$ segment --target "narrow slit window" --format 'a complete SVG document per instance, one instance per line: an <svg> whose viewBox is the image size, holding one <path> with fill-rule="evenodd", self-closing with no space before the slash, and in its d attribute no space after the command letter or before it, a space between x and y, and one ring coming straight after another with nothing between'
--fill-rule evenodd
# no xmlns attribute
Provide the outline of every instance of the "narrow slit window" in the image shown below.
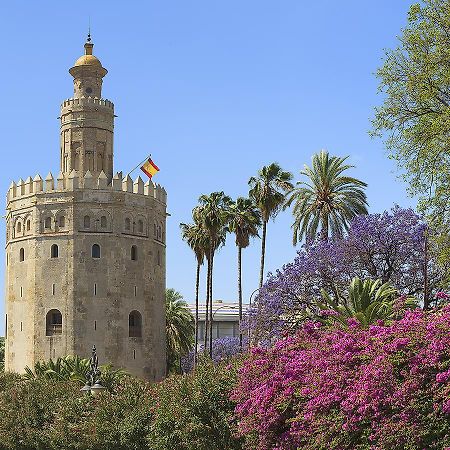
<svg viewBox="0 0 450 450"><path fill-rule="evenodd" d="M137 246L133 245L131 248L131 260L136 261L138 258L138 253Z"/></svg>
<svg viewBox="0 0 450 450"><path fill-rule="evenodd" d="M134 295L136 298L137 294L137 286L134 286Z"/></svg>
<svg viewBox="0 0 450 450"><path fill-rule="evenodd" d="M23 287L20 287L20 296L22 299L23 295Z"/></svg>
<svg viewBox="0 0 450 450"><path fill-rule="evenodd" d="M97 322L95 319L94 324L94 330L97 330Z"/></svg>
<svg viewBox="0 0 450 450"><path fill-rule="evenodd" d="M52 284L52 295L55 295L56 288L55 284Z"/></svg>
<svg viewBox="0 0 450 450"><path fill-rule="evenodd" d="M94 296L97 296L97 283L94 283Z"/></svg>
<svg viewBox="0 0 450 450"><path fill-rule="evenodd" d="M25 260L25 252L24 248L21 248L19 252L19 261L22 262Z"/></svg>

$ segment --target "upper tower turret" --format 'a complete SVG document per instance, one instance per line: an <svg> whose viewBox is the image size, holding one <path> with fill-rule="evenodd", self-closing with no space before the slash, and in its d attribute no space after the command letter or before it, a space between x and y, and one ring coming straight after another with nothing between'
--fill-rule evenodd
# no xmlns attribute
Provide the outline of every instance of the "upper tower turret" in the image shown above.
<svg viewBox="0 0 450 450"><path fill-rule="evenodd" d="M78 59L69 71L74 78L74 96L62 103L60 116L61 122L61 172L67 176L74 170L83 178L88 170L94 177L99 175L102 171L106 174L110 183L113 173L113 140L114 118L114 105L101 97L102 81L107 72L98 58L93 55L93 45L89 34L84 46L85 54Z"/></svg>
<svg viewBox="0 0 450 450"><path fill-rule="evenodd" d="M101 98L102 79L107 74L107 70L103 68L99 59L93 55L93 44L89 33L87 40L84 46L85 54L78 58L73 67L68 71L74 78L74 98L88 97L88 96Z"/></svg>

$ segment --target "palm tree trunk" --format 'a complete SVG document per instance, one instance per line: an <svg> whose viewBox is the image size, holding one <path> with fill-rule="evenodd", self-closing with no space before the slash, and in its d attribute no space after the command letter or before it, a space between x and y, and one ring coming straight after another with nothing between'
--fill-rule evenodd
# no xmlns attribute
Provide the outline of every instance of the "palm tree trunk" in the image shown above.
<svg viewBox="0 0 450 450"><path fill-rule="evenodd" d="M430 304L429 300L428 271L428 229L425 230L424 251L423 273L424 281L424 305L423 309L428 311Z"/></svg>
<svg viewBox="0 0 450 450"><path fill-rule="evenodd" d="M264 273L265 252L266 242L266 235L267 221L263 221L262 243L261 250L261 256L260 273L260 277L259 288L261 288L263 283Z"/></svg>
<svg viewBox="0 0 450 450"><path fill-rule="evenodd" d="M328 215L325 215L322 222L321 239L322 240L326 242L327 240L328 242L329 228L329 224Z"/></svg>
<svg viewBox="0 0 450 450"><path fill-rule="evenodd" d="M242 309L242 279L241 275L242 263L242 247L238 245L238 290L239 312L239 337L240 349L242 350L243 345L242 324L242 318L243 314Z"/></svg>
<svg viewBox="0 0 450 450"><path fill-rule="evenodd" d="M194 359L194 368L195 368L197 364L198 354L197 355L198 344L199 312L199 292L200 274L200 270L201 266L199 262L197 265L196 280L196 286L195 309L195 336Z"/></svg>
<svg viewBox="0 0 450 450"><path fill-rule="evenodd" d="M211 259L210 280L210 312L209 310L210 316L210 334L209 351L209 355L212 360L213 354L213 278L214 256L214 252L212 249L211 254Z"/></svg>
<svg viewBox="0 0 450 450"><path fill-rule="evenodd" d="M208 322L209 316L208 318L209 304L210 282L210 258L208 258L207 261L207 276L206 297L205 311L204 330L204 351L205 355L207 353L208 345L208 326L209 320Z"/></svg>

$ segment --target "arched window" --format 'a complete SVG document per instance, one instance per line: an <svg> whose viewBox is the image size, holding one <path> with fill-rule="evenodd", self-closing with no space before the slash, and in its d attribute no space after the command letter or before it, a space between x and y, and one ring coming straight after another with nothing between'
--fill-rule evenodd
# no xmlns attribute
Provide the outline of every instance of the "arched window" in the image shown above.
<svg viewBox="0 0 450 450"><path fill-rule="evenodd" d="M96 258L97 259L101 257L101 250L100 245L96 244L95 243L92 247L92 258Z"/></svg>
<svg viewBox="0 0 450 450"><path fill-rule="evenodd" d="M138 223L138 231L139 233L143 233L144 231L144 224L142 220L139 220Z"/></svg>
<svg viewBox="0 0 450 450"><path fill-rule="evenodd" d="M161 231L162 233L161 227L162 226L158 225L158 234L157 236L159 240L161 237Z"/></svg>
<svg viewBox="0 0 450 450"><path fill-rule="evenodd" d="M62 315L60 311L56 309L52 309L47 313L46 318L46 336L62 335Z"/></svg>
<svg viewBox="0 0 450 450"><path fill-rule="evenodd" d="M106 216L102 216L100 221L101 223L101 228L106 228L107 226L107 220Z"/></svg>
<svg viewBox="0 0 450 450"><path fill-rule="evenodd" d="M136 261L138 256L138 251L137 246L133 245L131 248L131 260L132 260Z"/></svg>
<svg viewBox="0 0 450 450"><path fill-rule="evenodd" d="M22 223L19 221L17 224L17 233L21 233L22 231Z"/></svg>
<svg viewBox="0 0 450 450"><path fill-rule="evenodd" d="M137 311L132 311L129 315L129 337L142 337L142 318L141 314Z"/></svg>
<svg viewBox="0 0 450 450"><path fill-rule="evenodd" d="M155 222L154 225L154 236L157 237L157 227Z"/></svg>
<svg viewBox="0 0 450 450"><path fill-rule="evenodd" d="M84 228L90 228L90 216L86 215L85 217L84 215Z"/></svg>
<svg viewBox="0 0 450 450"><path fill-rule="evenodd" d="M129 218L126 218L125 221L125 230L129 231L131 228L131 222Z"/></svg>
<svg viewBox="0 0 450 450"><path fill-rule="evenodd" d="M58 245L54 244L51 247L51 258L58 258L59 256L59 250Z"/></svg>
<svg viewBox="0 0 450 450"><path fill-rule="evenodd" d="M25 253L24 248L21 248L19 252L19 261L22 262L24 261L25 257Z"/></svg>
<svg viewBox="0 0 450 450"><path fill-rule="evenodd" d="M29 231L31 230L31 221L29 218L26 223L26 230Z"/></svg>
<svg viewBox="0 0 450 450"><path fill-rule="evenodd" d="M46 229L51 229L51 217L48 217L45 219L44 226Z"/></svg>
<svg viewBox="0 0 450 450"><path fill-rule="evenodd" d="M64 228L65 226L65 216L60 216L59 219L59 226L60 228Z"/></svg>

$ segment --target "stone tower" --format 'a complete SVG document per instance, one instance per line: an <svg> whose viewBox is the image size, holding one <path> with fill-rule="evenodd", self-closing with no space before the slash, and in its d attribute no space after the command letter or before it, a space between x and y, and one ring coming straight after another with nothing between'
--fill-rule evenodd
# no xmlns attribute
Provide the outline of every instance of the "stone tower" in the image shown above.
<svg viewBox="0 0 450 450"><path fill-rule="evenodd" d="M40 175L11 183L7 196L6 293L6 370L20 372L37 361L73 354L89 357L92 345L96 345L100 362L124 368L135 375L154 380L162 379L165 369L165 246L166 193L163 188L139 177L133 182L129 176L123 178L121 172L113 174L113 144L114 104L101 97L102 81L107 71L93 54L93 46L89 35L84 53L70 70L74 80L74 95L62 103L60 144L61 168L56 180L50 172L44 180Z"/></svg>

